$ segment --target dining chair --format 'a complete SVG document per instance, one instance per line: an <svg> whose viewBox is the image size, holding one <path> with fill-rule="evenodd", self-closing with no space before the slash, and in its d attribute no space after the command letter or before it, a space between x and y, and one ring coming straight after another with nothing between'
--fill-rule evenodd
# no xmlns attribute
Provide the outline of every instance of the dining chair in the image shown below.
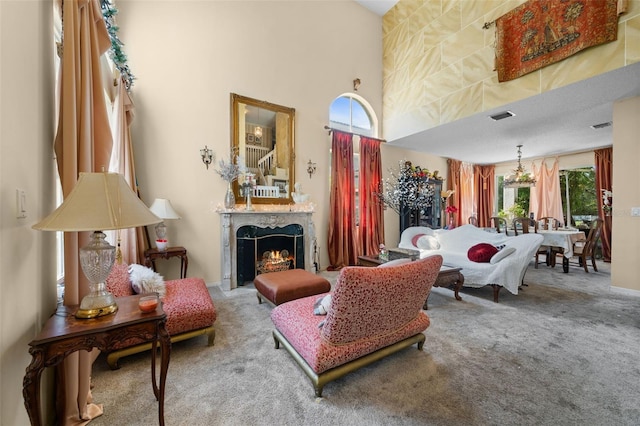
<svg viewBox="0 0 640 426"><path fill-rule="evenodd" d="M477 217L475 216L470 216L468 219L468 223L473 225L477 227Z"/></svg>
<svg viewBox="0 0 640 426"><path fill-rule="evenodd" d="M525 234L529 233L532 227L534 233L538 233L538 222L527 217L515 217L512 222L515 234L517 236L520 234ZM537 269L540 262L539 257L541 254L545 255L545 261L547 265L551 265L550 258L551 255L549 246L540 246L535 255L535 260L534 267Z"/></svg>
<svg viewBox="0 0 640 426"><path fill-rule="evenodd" d="M581 239L576 241L573 246L573 254L572 259L577 257L577 261L568 260L569 265L584 267L585 272L589 272L587 265L587 260L590 259L595 272L598 272L595 260L595 253L597 246L598 239L600 238L604 219L598 218L592 221L590 225L589 231L585 239Z"/></svg>
<svg viewBox="0 0 640 426"><path fill-rule="evenodd" d="M512 224L516 237L520 234L525 234L530 232L530 228L533 228L533 233L537 233L538 229L538 225L536 221L531 219L527 217L517 217L513 219Z"/></svg>
<svg viewBox="0 0 640 426"><path fill-rule="evenodd" d="M537 220L537 221L539 225L539 229L548 230L556 230L561 226L561 222L557 219L553 217L542 217Z"/></svg>
<svg viewBox="0 0 640 426"><path fill-rule="evenodd" d="M490 221L489 225L490 227L494 227L498 233L502 232L503 229L505 233L508 237L508 227L506 219L501 217L495 216L492 217L490 217Z"/></svg>
<svg viewBox="0 0 640 426"><path fill-rule="evenodd" d="M558 254L561 254L565 251L561 248L557 247L553 247L541 246L539 250L539 254L545 252L546 256L546 262L547 266L555 267L555 261ZM538 229L543 230L558 230L562 225L561 221L553 217L542 217L537 220L538 224ZM538 258L536 258L536 267L537 269Z"/></svg>

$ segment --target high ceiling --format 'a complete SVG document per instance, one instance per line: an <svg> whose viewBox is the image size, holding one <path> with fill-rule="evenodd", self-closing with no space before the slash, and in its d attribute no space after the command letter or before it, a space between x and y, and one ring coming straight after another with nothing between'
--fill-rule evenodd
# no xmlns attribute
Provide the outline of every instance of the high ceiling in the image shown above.
<svg viewBox="0 0 640 426"><path fill-rule="evenodd" d="M607 73L485 112L395 140L390 140L389 144L417 151L479 164L494 164L516 160L516 146L522 144L522 159L548 157L576 152L582 152L612 145L612 126L596 129L590 126L611 122L614 102L631 97L640 96L640 62ZM355 0L381 16L395 4L396 0ZM510 110L515 116L498 121L493 120L488 116Z"/></svg>

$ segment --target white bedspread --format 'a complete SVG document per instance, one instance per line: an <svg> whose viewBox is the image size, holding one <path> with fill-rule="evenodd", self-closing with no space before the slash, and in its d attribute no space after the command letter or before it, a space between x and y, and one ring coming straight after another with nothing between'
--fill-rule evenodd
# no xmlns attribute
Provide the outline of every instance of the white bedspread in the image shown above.
<svg viewBox="0 0 640 426"><path fill-rule="evenodd" d="M443 265L462 268L464 279L464 287L480 287L491 284L501 285L513 294L517 294L525 272L529 264L543 240L542 235L531 233L517 236L505 236L504 234L490 233L471 225L464 225L450 230L435 230L425 227L411 227L402 232L399 247L419 250L412 242L413 237L419 234L434 235L438 240L440 248L436 250L420 250L420 258L435 254L443 255ZM496 246L503 244L507 247L514 247L516 251L495 264L474 262L468 259L467 254L469 248L480 243L488 243Z"/></svg>

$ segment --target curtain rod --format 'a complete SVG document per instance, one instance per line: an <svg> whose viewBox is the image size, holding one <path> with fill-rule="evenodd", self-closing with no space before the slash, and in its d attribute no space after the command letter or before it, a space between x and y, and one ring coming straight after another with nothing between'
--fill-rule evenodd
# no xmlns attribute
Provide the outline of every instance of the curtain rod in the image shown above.
<svg viewBox="0 0 640 426"><path fill-rule="evenodd" d="M326 125L325 124L324 129L328 130L328 134L331 134L333 130L339 131L345 133L352 134L350 135L365 137L377 140L384 143L388 142L385 139L375 138L365 135L363 135L338 129L334 129Z"/></svg>

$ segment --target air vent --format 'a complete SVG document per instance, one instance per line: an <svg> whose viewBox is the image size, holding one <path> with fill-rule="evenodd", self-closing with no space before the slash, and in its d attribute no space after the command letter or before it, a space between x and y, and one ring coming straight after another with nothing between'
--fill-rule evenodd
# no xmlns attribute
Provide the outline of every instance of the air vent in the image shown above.
<svg viewBox="0 0 640 426"><path fill-rule="evenodd" d="M510 111L505 111L492 115L488 116L495 121L497 121L514 116L516 115Z"/></svg>
<svg viewBox="0 0 640 426"><path fill-rule="evenodd" d="M591 125L590 127L595 130L604 128L609 127L612 125L612 122L607 122L598 124L595 125Z"/></svg>

